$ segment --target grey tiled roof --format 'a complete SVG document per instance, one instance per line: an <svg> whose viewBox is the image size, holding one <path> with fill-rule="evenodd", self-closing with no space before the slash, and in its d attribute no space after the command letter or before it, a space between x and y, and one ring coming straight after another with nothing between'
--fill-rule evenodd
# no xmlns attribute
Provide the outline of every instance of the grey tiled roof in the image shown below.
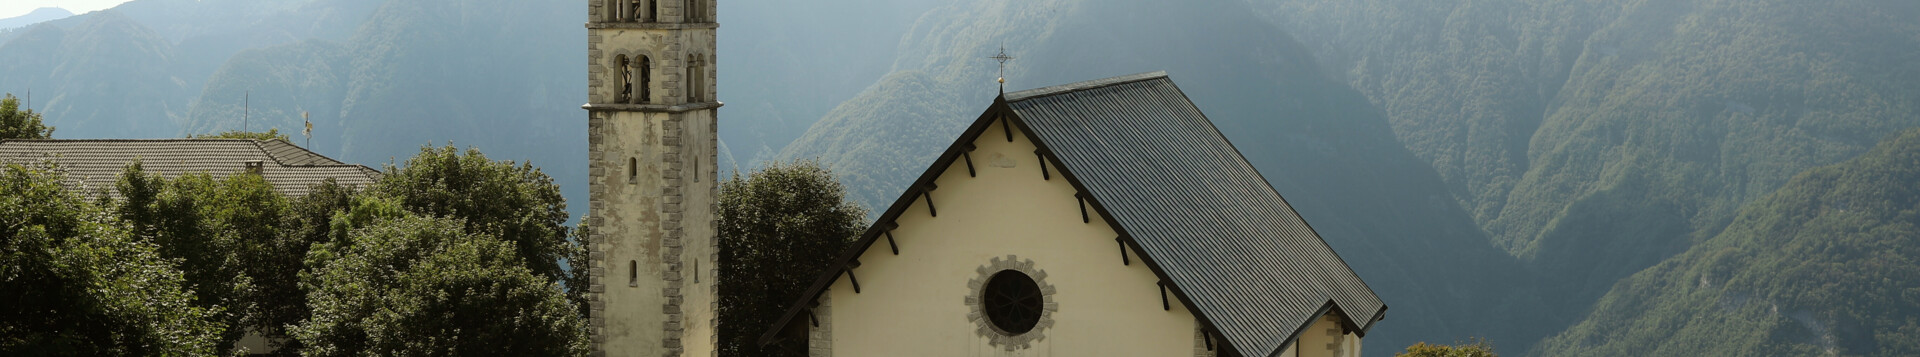
<svg viewBox="0 0 1920 357"><path fill-rule="evenodd" d="M344 163L279 140L221 139L97 139L57 140L0 140L0 163L39 165L51 160L64 175L67 187L90 197L102 194L117 196L112 187L128 163L139 158L145 171L169 178L191 173L205 173L219 179L243 171L248 161L262 162L262 176L280 193L295 197L305 195L310 187L331 178L342 185L365 187L379 178L380 172L365 166Z"/></svg>
<svg viewBox="0 0 1920 357"><path fill-rule="evenodd" d="M1302 329L1333 307L1357 324L1350 327L1363 334L1386 307L1377 296L1217 130L1207 117L1161 72L1006 94L1006 101L1023 129L1028 129L1051 154L1064 173L1093 198L1154 265L1156 272L1182 290L1191 307L1195 307L1242 355L1268 355L1283 348Z"/></svg>
<svg viewBox="0 0 1920 357"><path fill-rule="evenodd" d="M1087 196L1087 203L1104 216L1187 308L1195 312L1205 328L1223 338L1229 355L1267 356L1285 348L1319 317L1332 313L1347 317L1345 328L1363 336L1384 314L1386 305L1217 130L1210 121L1161 71L1003 94L910 188L927 187L979 137L990 125L1003 116L1033 140L1047 158L1060 168L1058 174ZM839 260L848 265L879 239L885 227L921 196L917 189L908 189ZM812 300L847 269L836 269L823 275L775 325L776 329L802 314ZM762 343L771 341L777 330L763 335Z"/></svg>

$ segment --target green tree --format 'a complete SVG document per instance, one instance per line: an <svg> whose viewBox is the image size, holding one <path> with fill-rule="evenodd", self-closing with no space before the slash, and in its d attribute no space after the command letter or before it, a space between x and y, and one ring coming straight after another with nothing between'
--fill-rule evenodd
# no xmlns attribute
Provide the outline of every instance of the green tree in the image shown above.
<svg viewBox="0 0 1920 357"><path fill-rule="evenodd" d="M103 210L67 192L56 175L16 165L6 165L0 175L0 301L8 302L0 305L0 355L128 355L187 356L210 355L220 349L221 324L215 320L221 309L197 306L181 273L147 241L132 237L124 225Z"/></svg>
<svg viewBox="0 0 1920 357"><path fill-rule="evenodd" d="M313 244L333 242L330 234L332 218L336 213L348 210L356 191L329 179L311 189L307 195L289 200L288 207L282 216L278 232L272 240L262 245L250 262L249 273L254 282L253 289L247 299L251 307L245 323L267 335L286 335L289 329L310 317L307 298L308 292L300 282L301 273L307 271L306 256ZM296 339L286 339L281 346L273 346L278 351L298 351L301 347Z"/></svg>
<svg viewBox="0 0 1920 357"><path fill-rule="evenodd" d="M494 236L512 243L529 271L555 282L564 281L568 272L559 265L575 246L568 243L569 229L565 225L568 216L564 199L553 179L530 164L516 164L511 161L491 161L477 149L458 150L450 145L441 147L424 147L402 167L387 166L386 175L369 190L371 194L398 199L401 206L408 211L425 216L454 218L464 222L467 232Z"/></svg>
<svg viewBox="0 0 1920 357"><path fill-rule="evenodd" d="M303 257L286 257L276 244L281 217L287 208L286 199L259 175L239 174L217 179L205 174L189 174L170 180L145 172L141 161L135 161L124 170L117 185L123 199L117 202L115 209L137 235L157 244L162 256L176 261L196 296L195 305L221 311L218 317L225 327L220 343L228 346L250 330L271 330L271 325L256 323L260 301L272 299L284 290L261 290L254 282L286 275L284 264L272 264L288 260L299 262Z"/></svg>
<svg viewBox="0 0 1920 357"><path fill-rule="evenodd" d="M802 160L789 163L774 163L743 178L737 172L721 184L719 234L720 238L719 321L718 330L722 355L768 355L757 342L758 338L802 292L865 227L865 209L845 199L845 189L826 168L813 161Z"/></svg>
<svg viewBox="0 0 1920 357"><path fill-rule="evenodd" d="M231 130L215 134L195 135L189 135L189 138L204 139L242 139L265 140L276 140L285 141L291 143L289 136L278 132L276 127L264 132L251 132L247 131Z"/></svg>
<svg viewBox="0 0 1920 357"><path fill-rule="evenodd" d="M43 125L41 114L28 109L24 110L20 108L20 101L10 93L0 100L0 140L11 139L48 139L55 128Z"/></svg>
<svg viewBox="0 0 1920 357"><path fill-rule="evenodd" d="M313 316L292 332L304 345L303 354L313 356L406 355L533 355L574 356L585 355L587 338L583 321L556 283L527 269L512 243L481 233L466 232L460 219L403 214L393 199L361 198L353 210L335 215L335 232L346 231L344 241L316 244L310 252L309 262L316 264L306 282Z"/></svg>
<svg viewBox="0 0 1920 357"><path fill-rule="evenodd" d="M1462 343L1455 345L1428 344L1423 341L1407 347L1405 352L1395 354L1396 357L1498 357L1492 346L1484 340L1478 340L1471 343Z"/></svg>

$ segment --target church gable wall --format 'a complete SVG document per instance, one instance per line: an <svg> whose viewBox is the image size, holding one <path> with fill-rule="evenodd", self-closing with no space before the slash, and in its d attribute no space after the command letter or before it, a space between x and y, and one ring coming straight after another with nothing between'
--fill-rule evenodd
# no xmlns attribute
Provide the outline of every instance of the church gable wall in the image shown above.
<svg viewBox="0 0 1920 357"><path fill-rule="evenodd" d="M1196 337L1197 321L1170 292L1164 299L1157 278L1131 249L1124 265L1116 233L1094 209L1085 210L1091 222L1084 222L1076 191L1050 162L1046 169L1052 178L1045 180L1033 145L1015 129L1015 141L1008 142L998 121L973 143L978 148L969 154L977 177L970 177L966 160L957 160L940 175L931 194L932 207L922 197L899 217L893 236L900 252L896 256L887 242L877 242L859 257L859 266L837 280L821 300L832 307L816 310L822 325L814 331L813 353L846 356L865 356L1138 355L1169 356L1207 352ZM979 290L989 277L1003 268L1019 270L1034 277L1045 297L1047 311L1031 332L1010 336L987 327L987 318L977 312Z"/></svg>

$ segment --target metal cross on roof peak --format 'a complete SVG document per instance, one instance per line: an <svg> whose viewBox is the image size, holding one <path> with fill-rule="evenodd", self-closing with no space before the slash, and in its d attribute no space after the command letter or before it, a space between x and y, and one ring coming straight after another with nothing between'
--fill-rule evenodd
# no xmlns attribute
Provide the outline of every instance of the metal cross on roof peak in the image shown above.
<svg viewBox="0 0 1920 357"><path fill-rule="evenodd" d="M996 60L999 64L999 69L997 81L1000 85L1000 89L1004 94L1004 85L1005 81L1004 76L1005 63L1016 58L1008 56L1003 46L996 55L988 58Z"/></svg>

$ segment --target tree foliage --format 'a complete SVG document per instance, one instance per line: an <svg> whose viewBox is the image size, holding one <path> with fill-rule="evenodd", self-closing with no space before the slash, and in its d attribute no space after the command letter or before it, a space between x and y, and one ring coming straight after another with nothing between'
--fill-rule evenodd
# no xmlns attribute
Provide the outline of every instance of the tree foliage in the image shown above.
<svg viewBox="0 0 1920 357"><path fill-rule="evenodd" d="M720 184L719 332L721 355L768 355L756 340L814 280L865 227L865 209L845 199L846 191L828 170L812 160L787 163L775 162L744 177L737 173Z"/></svg>
<svg viewBox="0 0 1920 357"><path fill-rule="evenodd" d="M299 288L306 292L307 318L292 330L301 352L308 355L479 354L526 355L581 355L586 351L584 284L573 284L585 276L585 269L560 269L561 257L571 264L584 261L584 246L569 240L564 201L551 179L530 165L491 161L474 148L462 151L450 147L424 148L403 167L389 167L383 179L363 193L322 189L296 202L287 223L287 242L309 244Z"/></svg>
<svg viewBox="0 0 1920 357"><path fill-rule="evenodd" d="M285 335L287 327L299 324L310 316L307 298L308 292L300 282L301 273L307 269L306 257L312 244L332 242L331 225L334 214L348 210L356 191L329 179L309 190L307 195L290 200L279 224L279 231L272 240L263 244L252 259L257 273L252 274L254 291L249 300L251 309L247 320L249 325L271 335ZM288 339L292 345L278 347L299 349L298 339Z"/></svg>
<svg viewBox="0 0 1920 357"><path fill-rule="evenodd" d="M226 328L220 343L230 344L240 338L250 329L271 329L269 325L255 323L259 301L270 299L271 292L258 289L254 282L283 274L284 265L271 264L291 257L274 255L281 217L287 206L285 198L258 174L235 174L218 180L206 174L188 174L169 180L144 171L143 163L137 160L127 167L116 186L124 198L114 208L139 236L158 245L161 256L177 261L188 285L197 296L195 305L221 311L218 318Z"/></svg>
<svg viewBox="0 0 1920 357"><path fill-rule="evenodd" d="M1454 345L1428 344L1423 341L1407 347L1404 352L1396 353L1394 357L1498 357L1491 345L1484 340Z"/></svg>
<svg viewBox="0 0 1920 357"><path fill-rule="evenodd" d="M290 137L286 134L278 132L277 128L272 128L264 132L257 132L234 130L225 131L215 134L189 135L189 138L204 139L241 139L264 140L278 140L291 143Z"/></svg>
<svg viewBox="0 0 1920 357"><path fill-rule="evenodd" d="M406 355L585 355L586 331L581 317L553 281L529 271L511 243L485 234L466 232L460 219L402 214L394 200L362 199L353 212L337 215L334 224L350 233L344 241L316 244L308 261L317 263L308 282L312 318L293 332L306 345L302 353L311 356Z"/></svg>
<svg viewBox="0 0 1920 357"><path fill-rule="evenodd" d="M491 235L513 243L519 256L524 257L527 269L552 281L566 280L566 271L559 265L570 249L565 201L553 179L529 163L516 164L511 161L491 161L477 149L458 150L451 145L440 147L424 147L401 167L387 167L385 176L369 190L371 194L395 198L406 211L426 216L455 218L464 223L464 230L477 234Z"/></svg>
<svg viewBox="0 0 1920 357"><path fill-rule="evenodd" d="M57 175L9 164L0 173L0 302L0 342L0 355L128 355L189 356L210 355L221 349L218 336L224 331L218 318L222 308L196 305L194 293L172 262L162 257L154 243L133 236L119 219L63 189Z"/></svg>
<svg viewBox="0 0 1920 357"><path fill-rule="evenodd" d="M10 93L0 100L0 140L11 139L45 139L50 138L54 128L43 124L41 114L28 109L20 109L20 101Z"/></svg>

